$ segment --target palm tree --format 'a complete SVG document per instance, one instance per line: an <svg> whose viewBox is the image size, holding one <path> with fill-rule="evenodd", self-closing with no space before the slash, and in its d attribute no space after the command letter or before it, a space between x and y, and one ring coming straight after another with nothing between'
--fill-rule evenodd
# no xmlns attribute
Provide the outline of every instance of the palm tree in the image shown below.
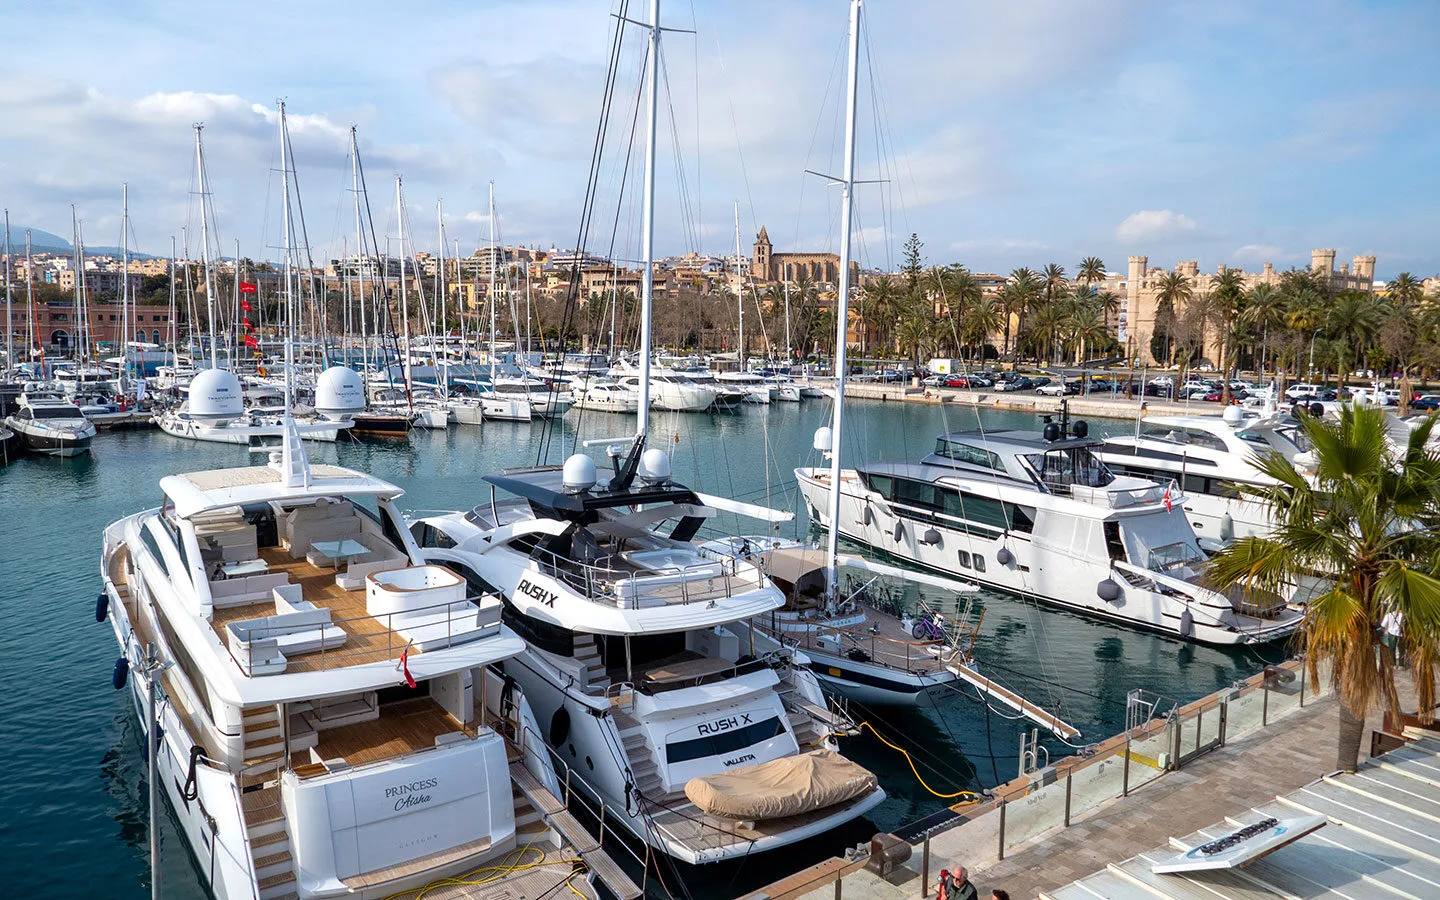
<svg viewBox="0 0 1440 900"><path fill-rule="evenodd" d="M1260 372L1264 372L1266 368L1270 335L1272 328L1278 334L1285 324L1284 313L1284 297L1274 284L1261 283L1255 285L1247 292L1240 315L1241 322L1260 340Z"/></svg>
<svg viewBox="0 0 1440 900"><path fill-rule="evenodd" d="M1408 306L1415 305L1424 295L1424 282L1414 278L1409 272L1402 272L1386 285L1391 301Z"/></svg>
<svg viewBox="0 0 1440 900"><path fill-rule="evenodd" d="M1042 274L1046 300L1051 302L1063 293L1066 287L1066 273L1064 267L1053 262L1045 266Z"/></svg>
<svg viewBox="0 0 1440 900"><path fill-rule="evenodd" d="M1211 281L1208 308L1210 320L1217 330L1220 338L1220 366L1223 382L1221 403L1228 405L1231 400L1231 371L1233 340L1239 325L1239 311L1245 296L1244 274L1240 268L1222 267L1221 271Z"/></svg>
<svg viewBox="0 0 1440 900"><path fill-rule="evenodd" d="M932 347L937 337L936 318L932 304L923 293L906 293L907 301L899 311L899 317L894 329L894 337L918 370L921 364L922 353Z"/></svg>
<svg viewBox="0 0 1440 900"><path fill-rule="evenodd" d="M1077 269L1077 279L1088 285L1092 284L1105 278L1105 265L1100 258L1093 256L1088 256L1081 261Z"/></svg>
<svg viewBox="0 0 1440 900"><path fill-rule="evenodd" d="M882 346L889 349L891 344L891 334L899 317L904 295L897 283L889 277L881 275L866 282L861 291L861 300L863 311L864 332L867 337L874 334L875 346L866 346L865 350L873 354Z"/></svg>
<svg viewBox="0 0 1440 900"><path fill-rule="evenodd" d="M981 360L986 339L999 328L1001 315L1000 305L994 298L980 296L964 308L964 313L956 323L959 335L966 345L972 349L971 358L977 361Z"/></svg>
<svg viewBox="0 0 1440 900"><path fill-rule="evenodd" d="M1019 317L1016 332L1023 331L1023 317L1038 289L1039 279L1035 272L1027 267L1013 269L1001 296L1004 337L1004 352L1008 354L1011 348L1011 316Z"/></svg>
<svg viewBox="0 0 1440 900"><path fill-rule="evenodd" d="M1209 577L1216 584L1277 593L1317 573L1332 579L1325 593L1309 601L1300 634L1312 683L1318 686L1320 661L1331 663L1331 682L1341 700L1337 764L1342 771L1355 772L1366 713L1381 703L1390 711L1399 712L1393 659L1380 644L1381 624L1390 612L1401 616L1400 654L1412 664L1419 711L1428 718L1435 706L1435 681L1440 654L1440 581L1432 574L1439 548L1431 530L1415 525L1435 520L1440 466L1425 450L1433 418L1411 433L1403 457L1391 454L1382 410L1345 405L1338 421L1307 417L1301 423L1314 447L1317 463L1314 485L1273 451L1256 465L1277 483L1244 490L1267 506L1280 524L1271 536L1242 538L1212 558Z"/></svg>
<svg viewBox="0 0 1440 900"><path fill-rule="evenodd" d="M1342 389L1347 376L1364 356L1381 322L1382 308L1379 299L1371 292L1348 290L1337 294L1326 313L1325 327L1331 339L1343 339L1349 347L1340 370L1340 385Z"/></svg>

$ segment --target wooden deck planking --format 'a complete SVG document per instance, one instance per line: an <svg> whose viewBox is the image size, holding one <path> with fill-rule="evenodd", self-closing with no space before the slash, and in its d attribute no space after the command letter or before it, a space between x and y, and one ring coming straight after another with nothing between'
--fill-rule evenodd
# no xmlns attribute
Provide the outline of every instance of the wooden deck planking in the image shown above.
<svg viewBox="0 0 1440 900"><path fill-rule="evenodd" d="M286 673L303 673L398 659L406 644L402 637L385 626L383 619L368 616L364 591L346 591L335 584L335 568L317 568L305 559L291 559L288 551L278 547L267 547L258 551L272 572L286 572L291 583L301 585L303 600L331 610L333 622L347 634L346 643L341 647L287 657ZM275 615L274 602L267 601L213 610L211 626L223 643L227 642L225 626L230 622Z"/></svg>
<svg viewBox="0 0 1440 900"><path fill-rule="evenodd" d="M428 696L382 704L379 718L370 721L324 729L317 732L318 742L315 752L323 759L343 759L352 766L360 765L435 746L435 739L441 735L466 731L464 726Z"/></svg>

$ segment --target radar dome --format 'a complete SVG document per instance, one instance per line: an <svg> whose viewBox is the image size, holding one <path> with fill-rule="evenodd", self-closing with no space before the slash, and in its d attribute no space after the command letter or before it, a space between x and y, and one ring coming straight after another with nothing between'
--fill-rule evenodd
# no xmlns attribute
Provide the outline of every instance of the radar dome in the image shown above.
<svg viewBox="0 0 1440 900"><path fill-rule="evenodd" d="M567 458L564 463L562 473L562 479L563 487L566 493L584 493L594 486L597 480L597 469L595 461L587 455L582 453L577 453Z"/></svg>
<svg viewBox="0 0 1440 900"><path fill-rule="evenodd" d="M826 426L822 426L817 428L814 434L812 446L816 450L824 452L830 452L832 445L832 431L830 427Z"/></svg>
<svg viewBox="0 0 1440 900"><path fill-rule="evenodd" d="M648 484L663 484L669 481L671 476L671 462L667 453L659 448L646 450L642 453L637 475L644 482Z"/></svg>
<svg viewBox="0 0 1440 900"><path fill-rule="evenodd" d="M1225 408L1222 414L1222 419L1227 425L1234 426L1240 425L1245 419L1245 414L1241 407L1234 405L1230 405Z"/></svg>
<svg viewBox="0 0 1440 900"><path fill-rule="evenodd" d="M365 407L365 393L362 378L356 371L344 366L332 366L318 376L315 392L315 409L323 417L332 421L344 419L353 414L363 411Z"/></svg>
<svg viewBox="0 0 1440 900"><path fill-rule="evenodd" d="M189 384L188 411L191 418L222 425L243 415L243 390L238 377L231 371L215 368L209 368L197 373Z"/></svg>

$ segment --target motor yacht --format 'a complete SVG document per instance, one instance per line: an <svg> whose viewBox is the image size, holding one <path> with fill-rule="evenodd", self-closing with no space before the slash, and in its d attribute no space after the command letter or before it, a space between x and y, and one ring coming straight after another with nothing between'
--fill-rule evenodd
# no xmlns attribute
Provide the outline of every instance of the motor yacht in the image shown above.
<svg viewBox="0 0 1440 900"><path fill-rule="evenodd" d="M691 540L723 500L699 494L669 479L668 456L637 439L627 455L613 454L614 472L600 480L594 460L574 455L564 465L511 470L486 476L491 497L469 511L419 517L410 526L427 561L459 571L478 590L494 591L504 599L504 621L526 640L526 650L504 666L533 706L547 742L631 836L689 864L715 862L791 844L861 816L885 797L872 773L836 754L835 734L852 726L829 707L804 654L748 626L747 620L780 610L785 599L753 559L705 555Z"/></svg>
<svg viewBox="0 0 1440 900"><path fill-rule="evenodd" d="M1241 486L1263 487L1278 483L1255 467L1263 456L1274 451L1293 462L1302 451L1295 439L1296 422L1284 414L1252 415L1233 405L1221 416L1148 416L1141 420L1135 434L1107 436L1094 452L1114 474L1143 477L1163 485L1173 484L1186 495L1182 508L1197 536L1208 546L1217 547L1242 537L1270 535L1276 523L1263 503L1242 496Z"/></svg>
<svg viewBox="0 0 1440 900"><path fill-rule="evenodd" d="M601 377L579 376L572 380L571 392L575 401L575 407L582 410L621 413L634 413L638 410L639 399L635 392L608 378Z"/></svg>
<svg viewBox="0 0 1440 900"><path fill-rule="evenodd" d="M724 396L733 397L737 403L742 395L737 391L724 392L717 386L701 384L681 372L659 370L652 373L649 378L651 407L658 410L688 412L701 412L709 410ZM639 395L640 375L630 373L621 375L617 378L619 385Z"/></svg>
<svg viewBox="0 0 1440 900"><path fill-rule="evenodd" d="M1282 596L1246 594L1240 586L1220 593L1204 584L1205 555L1183 508L1190 499L1177 487L1111 471L1095 454L1102 442L1088 437L1086 422L1048 422L1042 432L1005 430L940 434L932 453L917 460L865 464L842 471L838 534L923 567L1040 600L1084 614L1185 639L1214 644L1252 644L1288 637L1303 618ZM829 468L800 468L795 472L813 522L828 529L832 524L827 506L831 483Z"/></svg>
<svg viewBox="0 0 1440 900"><path fill-rule="evenodd" d="M91 443L96 434L96 426L85 417L80 407L57 391L27 387L18 398L16 412L4 420L4 426L14 433L27 451L43 455L66 457L78 456L89 452Z"/></svg>
<svg viewBox="0 0 1440 900"><path fill-rule="evenodd" d="M530 418L559 418L574 406L574 399L568 391L554 389L546 382L537 378L522 375L511 377L500 376L494 379L490 397L497 403L519 399L530 407Z"/></svg>
<svg viewBox="0 0 1440 900"><path fill-rule="evenodd" d="M128 688L154 756L158 788L172 807L205 885L216 898L376 898L415 891L481 870L505 896L547 896L568 886L583 898L596 896L587 875L571 866L577 855L594 872L619 872L564 808L562 788L526 697L497 668L525 645L501 624L502 599L423 559L397 509L400 488L355 470L307 463L293 418L268 465L173 475L161 480L162 505L121 518L104 531L97 621L108 619L121 651L113 675L116 688ZM623 897L640 896L622 873L611 887Z"/></svg>
<svg viewBox="0 0 1440 900"><path fill-rule="evenodd" d="M787 375L771 375L764 378L766 384L770 386L772 397L776 400L787 402L799 402L803 399L802 388L798 385Z"/></svg>
<svg viewBox="0 0 1440 900"><path fill-rule="evenodd" d="M746 372L721 372L714 375L717 384L742 391L744 402L754 404L769 404L778 392L764 377Z"/></svg>

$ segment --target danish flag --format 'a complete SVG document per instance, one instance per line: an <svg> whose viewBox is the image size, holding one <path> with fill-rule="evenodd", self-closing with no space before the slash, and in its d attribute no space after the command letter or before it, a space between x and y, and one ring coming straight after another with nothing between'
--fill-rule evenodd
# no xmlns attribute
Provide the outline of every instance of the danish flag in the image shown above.
<svg viewBox="0 0 1440 900"><path fill-rule="evenodd" d="M399 659L399 668L402 672L406 683L409 688L414 689L417 687L417 683L411 674L408 668L408 659L409 645L407 644Z"/></svg>
<svg viewBox="0 0 1440 900"><path fill-rule="evenodd" d="M1176 482L1172 481L1166 488L1162 499L1167 512L1171 512L1173 508L1172 488L1174 488Z"/></svg>

